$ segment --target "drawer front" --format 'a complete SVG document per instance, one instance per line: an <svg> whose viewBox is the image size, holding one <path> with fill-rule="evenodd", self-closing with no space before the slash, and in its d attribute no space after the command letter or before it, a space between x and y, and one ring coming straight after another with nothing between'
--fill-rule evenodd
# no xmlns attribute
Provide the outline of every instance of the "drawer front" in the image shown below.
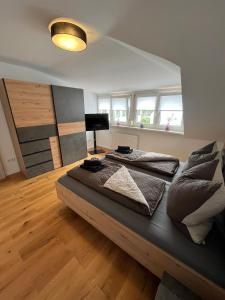
<svg viewBox="0 0 225 300"><path fill-rule="evenodd" d="M30 178L44 173L50 171L54 169L53 163L52 161L48 161L50 162L46 162L35 166L30 167L26 169L26 174L28 178Z"/></svg>
<svg viewBox="0 0 225 300"><path fill-rule="evenodd" d="M18 139L20 143L37 140L49 138L51 136L56 136L57 134L57 130L56 125L44 125L40 126L36 126L28 127L17 128L17 133Z"/></svg>
<svg viewBox="0 0 225 300"><path fill-rule="evenodd" d="M52 160L52 157L51 150L46 150L48 151L45 151L37 153L24 156L23 157L26 168L42 163Z"/></svg>
<svg viewBox="0 0 225 300"><path fill-rule="evenodd" d="M28 142L19 145L21 149L22 155L26 155L42 151L49 150L50 150L50 143L48 138L46 139L40 140Z"/></svg>

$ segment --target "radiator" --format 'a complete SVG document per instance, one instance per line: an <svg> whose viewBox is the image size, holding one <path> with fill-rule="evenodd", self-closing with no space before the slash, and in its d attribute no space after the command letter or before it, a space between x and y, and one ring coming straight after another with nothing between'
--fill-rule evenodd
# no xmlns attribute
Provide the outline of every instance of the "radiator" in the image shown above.
<svg viewBox="0 0 225 300"><path fill-rule="evenodd" d="M112 133L112 149L117 148L118 145L131 146L129 147L138 149L138 136L134 135L131 135L119 133Z"/></svg>

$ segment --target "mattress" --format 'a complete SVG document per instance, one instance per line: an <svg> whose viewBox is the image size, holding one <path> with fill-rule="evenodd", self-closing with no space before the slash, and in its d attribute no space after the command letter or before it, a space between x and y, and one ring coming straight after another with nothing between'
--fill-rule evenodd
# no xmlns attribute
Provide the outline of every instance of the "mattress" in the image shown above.
<svg viewBox="0 0 225 300"><path fill-rule="evenodd" d="M58 180L61 184L90 203L122 224L168 253L218 285L225 288L225 250L215 229L213 229L207 238L205 246L195 244L184 236L174 225L171 221L166 212L167 192L169 187L169 183L167 183L164 195L157 209L151 218L141 215L121 205L81 183L72 178L67 175L65 175Z"/></svg>

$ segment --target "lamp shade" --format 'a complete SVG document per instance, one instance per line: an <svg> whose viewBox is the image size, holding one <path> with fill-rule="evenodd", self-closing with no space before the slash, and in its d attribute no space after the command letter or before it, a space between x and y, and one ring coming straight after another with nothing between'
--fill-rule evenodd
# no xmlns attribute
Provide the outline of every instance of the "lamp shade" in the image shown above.
<svg viewBox="0 0 225 300"><path fill-rule="evenodd" d="M87 39L85 31L78 26L72 23L68 22L63 22L59 21L59 22L52 23L50 28L51 36L52 41L56 46L68 51L81 51L87 48Z"/></svg>

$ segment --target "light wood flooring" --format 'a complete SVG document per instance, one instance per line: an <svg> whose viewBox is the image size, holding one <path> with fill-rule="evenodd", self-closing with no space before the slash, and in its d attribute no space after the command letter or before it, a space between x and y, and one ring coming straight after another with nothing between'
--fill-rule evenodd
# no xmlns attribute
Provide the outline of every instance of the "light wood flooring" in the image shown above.
<svg viewBox="0 0 225 300"><path fill-rule="evenodd" d="M158 283L158 279L85 221L60 202L57 198L54 185L55 181L74 165L70 165L28 180L19 175L10 178L0 182L0 300L23 299L41 300L45 299L72 300L82 299L91 300L120 299L129 300L154 299Z"/></svg>

